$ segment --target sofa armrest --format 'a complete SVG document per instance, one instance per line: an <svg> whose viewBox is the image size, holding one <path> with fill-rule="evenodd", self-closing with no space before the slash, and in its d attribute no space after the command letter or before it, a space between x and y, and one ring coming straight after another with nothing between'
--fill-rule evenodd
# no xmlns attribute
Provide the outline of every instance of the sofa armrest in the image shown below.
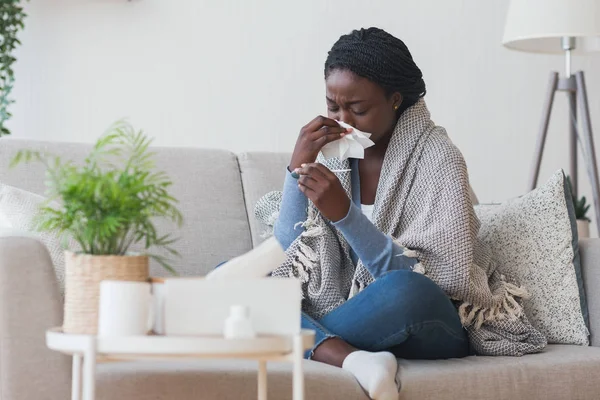
<svg viewBox="0 0 600 400"><path fill-rule="evenodd" d="M579 243L584 289L588 308L589 316L591 339L591 345L600 347L600 239L581 239Z"/></svg>
<svg viewBox="0 0 600 400"><path fill-rule="evenodd" d="M0 236L0 391L2 400L50 400L70 398L70 385L71 369L69 357L47 349L45 342L45 332L48 328L60 325L62 320L62 298L48 251L42 243L31 237Z"/></svg>

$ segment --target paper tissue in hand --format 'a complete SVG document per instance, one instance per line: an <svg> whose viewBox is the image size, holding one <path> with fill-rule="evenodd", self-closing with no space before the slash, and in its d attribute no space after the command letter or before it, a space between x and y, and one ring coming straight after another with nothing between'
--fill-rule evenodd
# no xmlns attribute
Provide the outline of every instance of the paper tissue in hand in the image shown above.
<svg viewBox="0 0 600 400"><path fill-rule="evenodd" d="M369 139L371 135L370 133L363 132L342 121L335 121L345 128L352 128L352 131L340 139L325 145L321 150L324 157L328 159L336 157L342 160L349 158L353 158L364 159L364 149L365 149L374 145L373 141Z"/></svg>

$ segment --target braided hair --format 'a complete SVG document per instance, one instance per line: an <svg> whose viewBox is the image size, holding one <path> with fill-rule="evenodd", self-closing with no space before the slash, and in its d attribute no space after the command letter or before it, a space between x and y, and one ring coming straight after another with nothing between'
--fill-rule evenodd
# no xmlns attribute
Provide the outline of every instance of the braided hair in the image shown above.
<svg viewBox="0 0 600 400"><path fill-rule="evenodd" d="M359 76L366 78L380 85L385 91L388 96L396 92L401 93L403 100L397 113L398 117L405 110L416 102L427 93L421 70L417 66L413 60L410 52L404 42L379 28L372 27L367 29L354 30L349 34L341 36L329 52L325 64L325 79L333 70L348 70Z"/></svg>

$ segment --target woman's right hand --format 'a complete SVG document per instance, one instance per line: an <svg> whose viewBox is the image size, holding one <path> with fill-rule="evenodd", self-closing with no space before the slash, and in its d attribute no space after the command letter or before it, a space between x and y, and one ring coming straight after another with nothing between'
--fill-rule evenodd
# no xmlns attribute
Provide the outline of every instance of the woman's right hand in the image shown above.
<svg viewBox="0 0 600 400"><path fill-rule="evenodd" d="M335 120L322 116L318 116L302 128L296 143L291 160L289 168L292 172L303 164L307 164L314 163L322 147L329 143L341 138L352 130L341 127Z"/></svg>

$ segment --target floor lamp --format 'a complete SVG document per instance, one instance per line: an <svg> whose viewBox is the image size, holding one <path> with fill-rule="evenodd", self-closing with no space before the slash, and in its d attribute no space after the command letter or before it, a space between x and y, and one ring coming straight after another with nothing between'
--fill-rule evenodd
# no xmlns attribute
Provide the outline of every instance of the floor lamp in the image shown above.
<svg viewBox="0 0 600 400"><path fill-rule="evenodd" d="M544 53L562 53L565 57L565 75L561 78L557 72L551 72L530 176L529 187L530 191L536 187L555 93L559 91L566 93L569 101L569 147L570 165L569 170L574 192L577 197L578 183L577 152L578 132L577 118L581 118L582 130L579 136L583 146L583 154L591 185L598 232L600 235L600 185L590 118L584 74L581 70L573 73L571 69L571 55L592 51L600 51L600 0L511 0L507 15L503 41L504 46L511 49L529 52Z"/></svg>

